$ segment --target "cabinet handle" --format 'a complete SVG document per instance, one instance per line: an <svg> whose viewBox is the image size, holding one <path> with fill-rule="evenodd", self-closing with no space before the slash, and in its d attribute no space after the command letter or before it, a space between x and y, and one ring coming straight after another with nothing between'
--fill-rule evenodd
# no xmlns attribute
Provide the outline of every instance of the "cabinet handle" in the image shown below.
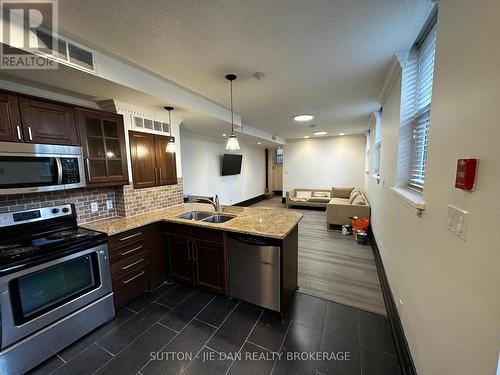
<svg viewBox="0 0 500 375"><path fill-rule="evenodd" d="M15 128L17 128L17 135L19 140L22 140L21 131L21 127L19 125Z"/></svg>
<svg viewBox="0 0 500 375"><path fill-rule="evenodd" d="M141 276L145 274L145 271L141 271L140 273L127 280L123 281L123 284L127 284L132 281Z"/></svg>
<svg viewBox="0 0 500 375"><path fill-rule="evenodd" d="M89 182L91 182L91 178L90 169L89 159L87 159L89 158L85 159L87 171L88 179Z"/></svg>
<svg viewBox="0 0 500 375"><path fill-rule="evenodd" d="M126 270L144 261L144 259L142 258L126 266L122 266L121 268L122 270Z"/></svg>
<svg viewBox="0 0 500 375"><path fill-rule="evenodd" d="M159 180L158 182L161 186L162 182L162 169L160 166L158 169L159 173L159 177L158 181Z"/></svg>
<svg viewBox="0 0 500 375"><path fill-rule="evenodd" d="M195 243L195 241L192 242L192 247L193 261L197 261L197 249Z"/></svg>
<svg viewBox="0 0 500 375"><path fill-rule="evenodd" d="M29 140L32 141L33 139L31 126L28 126Z"/></svg>
<svg viewBox="0 0 500 375"><path fill-rule="evenodd" d="M124 241L138 236L142 235L142 232L139 232L134 234L118 239L121 241Z"/></svg>
<svg viewBox="0 0 500 375"><path fill-rule="evenodd" d="M191 261L192 261L191 252L191 241L188 241L188 260Z"/></svg>
<svg viewBox="0 0 500 375"><path fill-rule="evenodd" d="M138 250L142 249L144 247L141 245L135 248L124 252L120 252L121 257L122 256L127 255Z"/></svg>

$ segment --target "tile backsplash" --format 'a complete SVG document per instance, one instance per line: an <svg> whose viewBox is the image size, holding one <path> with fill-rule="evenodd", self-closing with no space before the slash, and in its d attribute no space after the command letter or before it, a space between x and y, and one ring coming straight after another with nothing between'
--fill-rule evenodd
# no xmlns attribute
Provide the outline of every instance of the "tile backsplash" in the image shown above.
<svg viewBox="0 0 500 375"><path fill-rule="evenodd" d="M0 196L0 212L16 211L20 210L57 205L67 203L71 203L75 204L79 223L84 223L113 217L117 216L116 189L112 188L85 188L77 189L38 193L23 194L17 195ZM98 212L91 212L90 202L98 202ZM113 208L108 210L106 204L107 199L113 201Z"/></svg>
<svg viewBox="0 0 500 375"><path fill-rule="evenodd" d="M121 216L128 217L176 205L183 202L183 189L182 178L178 178L178 185L172 185L141 189L134 189L132 185L127 185L122 187L88 188L39 193L0 196L0 213L35 208L50 206L67 203L74 203L80 224ZM98 202L98 212L91 212L91 202ZM114 207L108 210L106 203L109 199Z"/></svg>
<svg viewBox="0 0 500 375"><path fill-rule="evenodd" d="M121 191L117 192L117 205L118 216L123 216L128 217L144 213L169 207L183 203L183 185L182 178L178 178L178 183L175 185L170 185L141 189L134 189L132 185L125 185Z"/></svg>

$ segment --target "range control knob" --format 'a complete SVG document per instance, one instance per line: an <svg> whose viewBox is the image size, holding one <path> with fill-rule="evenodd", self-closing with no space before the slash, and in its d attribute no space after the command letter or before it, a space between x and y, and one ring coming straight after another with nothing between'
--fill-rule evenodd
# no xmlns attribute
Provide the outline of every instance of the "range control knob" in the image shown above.
<svg viewBox="0 0 500 375"><path fill-rule="evenodd" d="M69 208L65 207L63 209L62 207L62 212L65 213L69 212Z"/></svg>
<svg viewBox="0 0 500 375"><path fill-rule="evenodd" d="M60 211L59 210L58 208L54 208L50 211L54 214L56 214Z"/></svg>

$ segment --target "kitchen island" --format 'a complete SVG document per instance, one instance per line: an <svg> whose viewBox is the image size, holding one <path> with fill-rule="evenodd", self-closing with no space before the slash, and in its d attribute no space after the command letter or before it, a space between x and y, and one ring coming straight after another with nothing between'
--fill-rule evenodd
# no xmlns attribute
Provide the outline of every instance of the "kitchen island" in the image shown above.
<svg viewBox="0 0 500 375"><path fill-rule="evenodd" d="M237 297L232 293L230 282L231 277L230 260L231 252L230 239L243 235L256 241L263 241L279 249L279 261L277 273L279 278L279 308L271 308L284 316L292 300L297 287L298 241L298 224L302 217L299 213L283 209L276 209L230 206L223 206L221 214L235 216L226 222L218 223L185 219L177 216L192 212L204 212L214 214L214 209L210 204L188 203L131 217L120 217L84 224L83 227L103 232L109 235L110 258L116 303L123 303L145 290L154 288L168 278L214 292ZM249 287L262 280L262 275L256 273L248 278ZM247 301L260 304L257 300ZM266 284L258 287L266 289ZM268 288L275 288L269 284Z"/></svg>

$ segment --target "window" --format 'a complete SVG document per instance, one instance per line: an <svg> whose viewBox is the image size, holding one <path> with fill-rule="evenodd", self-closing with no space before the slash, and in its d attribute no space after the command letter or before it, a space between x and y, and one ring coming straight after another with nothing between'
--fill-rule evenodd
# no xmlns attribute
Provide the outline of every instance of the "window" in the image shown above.
<svg viewBox="0 0 500 375"><path fill-rule="evenodd" d="M382 111L374 113L375 119L375 127L374 150L374 158L373 175L378 177L380 174L381 152L382 130L382 122L381 115Z"/></svg>
<svg viewBox="0 0 500 375"><path fill-rule="evenodd" d="M279 165L283 164L283 148L277 148L276 151L275 164Z"/></svg>
<svg viewBox="0 0 500 375"><path fill-rule="evenodd" d="M432 21L428 23L418 40L412 48L403 71L402 104L402 114L398 152L398 180L400 186L409 188L418 192L423 192L426 173L426 166L432 92L436 39L436 15L434 14Z"/></svg>

